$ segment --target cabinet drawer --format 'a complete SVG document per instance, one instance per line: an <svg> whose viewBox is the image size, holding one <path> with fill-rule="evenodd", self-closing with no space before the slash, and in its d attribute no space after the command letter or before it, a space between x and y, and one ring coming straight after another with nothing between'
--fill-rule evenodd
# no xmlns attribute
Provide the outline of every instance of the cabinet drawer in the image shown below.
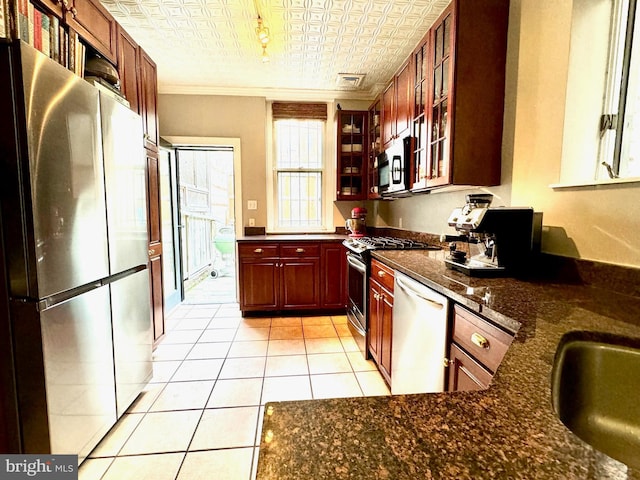
<svg viewBox="0 0 640 480"><path fill-rule="evenodd" d="M373 259L371 263L371 278L375 279L379 283L386 288L389 292L393 293L394 285L394 273L392 269L377 260Z"/></svg>
<svg viewBox="0 0 640 480"><path fill-rule="evenodd" d="M487 368L493 372L495 372L513 339L512 336L487 322L487 321L456 305L454 309L453 334L453 340Z"/></svg>
<svg viewBox="0 0 640 480"><path fill-rule="evenodd" d="M320 244L281 244L281 248L280 253L281 257L320 257Z"/></svg>
<svg viewBox="0 0 640 480"><path fill-rule="evenodd" d="M279 245L276 243L251 244L241 243L238 246L239 258L264 258L279 257Z"/></svg>

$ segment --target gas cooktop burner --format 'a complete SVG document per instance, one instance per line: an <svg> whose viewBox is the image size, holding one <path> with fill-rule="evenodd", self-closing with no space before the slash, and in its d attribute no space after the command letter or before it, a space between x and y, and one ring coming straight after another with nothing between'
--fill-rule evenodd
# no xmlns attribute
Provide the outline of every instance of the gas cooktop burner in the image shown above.
<svg viewBox="0 0 640 480"><path fill-rule="evenodd" d="M405 249L418 249L439 250L440 247L417 241L403 238L389 237L361 237L357 238L349 238L342 243L351 250L361 253L367 250L373 250L382 249L386 250Z"/></svg>

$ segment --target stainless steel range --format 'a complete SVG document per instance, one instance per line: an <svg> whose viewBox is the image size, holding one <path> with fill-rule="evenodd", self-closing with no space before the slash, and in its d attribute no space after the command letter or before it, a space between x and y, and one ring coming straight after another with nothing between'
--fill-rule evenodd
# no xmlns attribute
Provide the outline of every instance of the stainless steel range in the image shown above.
<svg viewBox="0 0 640 480"><path fill-rule="evenodd" d="M423 250L440 250L440 247L426 243L402 238L382 236L378 237L368 237L348 238L342 242L347 249L348 281L348 298L347 309L348 325L352 334L365 358L369 357L367 349L367 337L368 281L370 273L371 258L370 251L377 250L418 249Z"/></svg>

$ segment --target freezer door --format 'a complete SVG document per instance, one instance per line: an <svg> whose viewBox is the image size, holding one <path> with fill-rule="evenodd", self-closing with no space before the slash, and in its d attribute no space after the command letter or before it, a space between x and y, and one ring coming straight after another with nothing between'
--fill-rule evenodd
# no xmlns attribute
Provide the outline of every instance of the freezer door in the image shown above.
<svg viewBox="0 0 640 480"><path fill-rule="evenodd" d="M109 301L109 287L104 286L42 311L40 316L42 335L46 391L51 450L55 454L79 454L82 461L116 421L116 412L111 320Z"/></svg>
<svg viewBox="0 0 640 480"><path fill-rule="evenodd" d="M117 411L118 417L122 416L152 376L152 363L151 358L153 341L150 308L149 272L145 269L132 275L120 279L110 284L111 292L113 327L115 369L116 385Z"/></svg>
<svg viewBox="0 0 640 480"><path fill-rule="evenodd" d="M125 271L135 266L147 264L148 258L147 210L146 193L146 159L144 152L142 126L141 118L137 114L101 92L100 97L100 109L105 170L110 270L111 275Z"/></svg>
<svg viewBox="0 0 640 480"><path fill-rule="evenodd" d="M22 170L23 185L22 198L12 198L13 207L21 210L21 216L14 218L22 224L6 226L17 236L21 249L15 253L23 258L24 270L12 271L12 275L23 275L22 291L12 291L14 295L42 298L80 286L108 275L104 179L97 90L89 84L27 45L20 44L23 81L26 128L17 134L26 139L27 157L20 158L14 167Z"/></svg>

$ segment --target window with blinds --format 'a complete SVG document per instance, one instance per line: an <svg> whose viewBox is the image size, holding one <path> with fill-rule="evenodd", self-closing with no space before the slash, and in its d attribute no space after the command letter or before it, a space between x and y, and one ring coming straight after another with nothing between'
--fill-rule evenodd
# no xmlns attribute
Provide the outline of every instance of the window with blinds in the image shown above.
<svg viewBox="0 0 640 480"><path fill-rule="evenodd" d="M276 197L278 215L277 220L278 227L286 229L303 228L322 228L323 183L324 179L323 144L324 140L324 122L320 120L303 120L287 119L274 121L275 155L275 167Z"/></svg>
<svg viewBox="0 0 640 480"><path fill-rule="evenodd" d="M327 180L325 160L325 134L327 115L327 104L274 102L272 106L274 151L273 172L275 212L276 216L274 224L277 230L298 231L320 230L325 227L323 211L325 184Z"/></svg>

